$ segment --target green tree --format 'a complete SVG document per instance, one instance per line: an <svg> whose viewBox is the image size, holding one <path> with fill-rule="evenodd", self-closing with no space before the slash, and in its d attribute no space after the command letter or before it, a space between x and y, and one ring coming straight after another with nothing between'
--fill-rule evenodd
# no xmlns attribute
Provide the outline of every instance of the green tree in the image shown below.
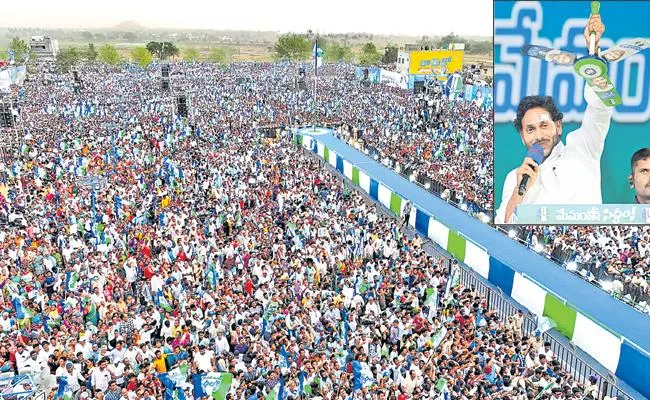
<svg viewBox="0 0 650 400"><path fill-rule="evenodd" d="M473 54L493 54L493 45L491 41L471 41L466 43L465 52Z"/></svg>
<svg viewBox="0 0 650 400"><path fill-rule="evenodd" d="M359 60L360 64L365 66L374 65L383 57L377 50L375 44L371 42L367 42L362 48Z"/></svg>
<svg viewBox="0 0 650 400"><path fill-rule="evenodd" d="M452 32L452 33L449 34L442 37L438 43L438 47L441 49L446 49L448 48L450 43L460 43L465 42L464 40L457 35Z"/></svg>
<svg viewBox="0 0 650 400"><path fill-rule="evenodd" d="M131 52L131 59L138 64L141 68L145 69L153 60L153 56L149 50L145 47L135 47Z"/></svg>
<svg viewBox="0 0 650 400"><path fill-rule="evenodd" d="M82 52L74 47L68 47L64 48L61 48L57 54L56 60L56 64L57 68L60 72L65 73L69 72L71 67L78 63L82 58Z"/></svg>
<svg viewBox="0 0 650 400"><path fill-rule="evenodd" d="M86 51L85 57L90 61L94 61L97 59L98 53L93 43L89 43L88 47Z"/></svg>
<svg viewBox="0 0 650 400"><path fill-rule="evenodd" d="M216 47L211 49L208 56L208 61L219 64L229 64L231 57L231 53L228 49L220 47Z"/></svg>
<svg viewBox="0 0 650 400"><path fill-rule="evenodd" d="M419 43L420 46L423 47L429 47L427 48L432 49L437 46L433 39L426 35L423 35Z"/></svg>
<svg viewBox="0 0 650 400"><path fill-rule="evenodd" d="M18 37L14 37L11 42L9 46L9 50L14 50L14 59L17 64L24 64L25 62L32 54L31 50L28 43L24 40Z"/></svg>
<svg viewBox="0 0 650 400"><path fill-rule="evenodd" d="M289 33L280 36L275 43L274 48L276 55L279 59L302 60L306 59L309 55L311 48L311 43L306 35L300 34Z"/></svg>
<svg viewBox="0 0 650 400"><path fill-rule="evenodd" d="M137 36L135 33L131 32L126 32L123 34L123 38L128 42L134 42L137 40Z"/></svg>
<svg viewBox="0 0 650 400"><path fill-rule="evenodd" d="M120 61L120 57L115 47L109 44L104 44L99 48L98 55L99 60L103 62L112 65L117 65Z"/></svg>
<svg viewBox="0 0 650 400"><path fill-rule="evenodd" d="M83 31L82 33L81 31L81 36L82 36L84 40L93 40L94 38L94 34L88 31Z"/></svg>
<svg viewBox="0 0 650 400"><path fill-rule="evenodd" d="M173 43L169 42L160 42L150 41L145 47L155 56L160 59L166 59L170 57L179 55L179 50Z"/></svg>
<svg viewBox="0 0 650 400"><path fill-rule="evenodd" d="M200 54L198 50L194 47L188 47L183 50L183 53L182 57L184 61L193 62L199 60L200 56Z"/></svg>
<svg viewBox="0 0 650 400"><path fill-rule="evenodd" d="M393 45L388 45L385 49L384 54L382 58L382 62L387 64L396 63L398 58L398 47Z"/></svg>
<svg viewBox="0 0 650 400"><path fill-rule="evenodd" d="M352 49L348 46L340 45L335 43L328 46L324 50L324 57L327 62L352 62Z"/></svg>

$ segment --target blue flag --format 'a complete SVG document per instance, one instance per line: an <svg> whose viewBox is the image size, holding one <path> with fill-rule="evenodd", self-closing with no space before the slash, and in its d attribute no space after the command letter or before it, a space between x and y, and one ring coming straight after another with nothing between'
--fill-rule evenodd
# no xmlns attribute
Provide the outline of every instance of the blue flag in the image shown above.
<svg viewBox="0 0 650 400"><path fill-rule="evenodd" d="M24 319L25 317L25 311L20 298L19 297L15 297L12 301L13 306L15 310L15 315L17 319Z"/></svg>
<svg viewBox="0 0 650 400"><path fill-rule="evenodd" d="M62 376L57 378L58 384L57 392L56 393L54 397L54 400L64 399L65 394L65 390L68 383L67 378L66 378Z"/></svg>
<svg viewBox="0 0 650 400"><path fill-rule="evenodd" d="M363 385L362 380L362 371L361 364L357 361L353 361L353 387L354 391L362 389Z"/></svg>
<svg viewBox="0 0 650 400"><path fill-rule="evenodd" d="M121 210L122 206L122 198L116 195L114 199L114 205L115 215L116 219L119 218L119 211Z"/></svg>
<svg viewBox="0 0 650 400"><path fill-rule="evenodd" d="M162 374L158 374L158 378L161 382L165 388L165 393L164 400L184 400L186 399L184 391L180 388L177 387L176 382L169 378L168 373L164 373Z"/></svg>
<svg viewBox="0 0 650 400"><path fill-rule="evenodd" d="M210 397L214 400L225 400L232 384L233 375L229 373L224 373L213 372L209 373L192 375L192 380L194 391L194 398Z"/></svg>
<svg viewBox="0 0 650 400"><path fill-rule="evenodd" d="M477 313L475 323L476 327L482 327L487 325L487 322L482 314L483 313L479 310Z"/></svg>
<svg viewBox="0 0 650 400"><path fill-rule="evenodd" d="M281 400L284 398L284 391L285 381L284 377L281 376L280 381L280 385L278 393L278 399Z"/></svg>
<svg viewBox="0 0 650 400"><path fill-rule="evenodd" d="M289 368L290 364L289 356L284 346L281 346L280 351L280 356L279 364L280 368Z"/></svg>

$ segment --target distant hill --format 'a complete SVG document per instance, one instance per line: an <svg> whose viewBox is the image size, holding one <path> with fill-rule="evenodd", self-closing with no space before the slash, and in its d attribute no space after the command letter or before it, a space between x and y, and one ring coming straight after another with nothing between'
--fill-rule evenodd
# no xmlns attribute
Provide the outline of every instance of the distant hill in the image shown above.
<svg viewBox="0 0 650 400"><path fill-rule="evenodd" d="M123 21L116 25L112 27L112 29L120 31L140 31L149 29L140 24L134 21L129 20L127 21Z"/></svg>

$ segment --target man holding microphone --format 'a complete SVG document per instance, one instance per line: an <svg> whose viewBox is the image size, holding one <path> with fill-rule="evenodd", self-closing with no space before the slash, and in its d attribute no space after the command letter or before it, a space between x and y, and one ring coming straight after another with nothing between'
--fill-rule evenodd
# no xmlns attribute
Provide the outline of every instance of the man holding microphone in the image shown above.
<svg viewBox="0 0 650 400"><path fill-rule="evenodd" d="M582 124L579 128L567 135L566 144L561 142L563 114L558 110L551 96L528 96L522 99L518 107L517 114L514 124L521 137L523 143L529 150L528 155L519 167L508 174L504 183L502 200L495 217L495 224L516 223L515 209L521 204L602 204L601 187L600 160L613 112L613 108L604 105L592 88L585 84L584 94L587 105ZM596 49L605 28L599 15L591 15L584 32L588 47L591 33L595 34Z"/></svg>

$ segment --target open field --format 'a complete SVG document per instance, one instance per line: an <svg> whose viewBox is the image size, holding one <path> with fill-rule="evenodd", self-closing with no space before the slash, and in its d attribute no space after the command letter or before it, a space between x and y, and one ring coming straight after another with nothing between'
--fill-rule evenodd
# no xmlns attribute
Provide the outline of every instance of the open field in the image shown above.
<svg viewBox="0 0 650 400"><path fill-rule="evenodd" d="M181 52L186 48L191 47L197 49L202 59L206 59L211 49L217 47L229 49L233 62L268 62L273 60L274 52L273 43L196 43L181 42L175 43ZM477 64L482 63L491 70L493 61L493 54L468 54L466 53L464 57L465 64ZM123 57L129 58L131 49L140 46L145 46L146 42L138 43L121 43L112 43ZM87 48L89 42L74 41L69 42L59 42L60 47L76 47L81 50ZM6 49L8 42L0 46L0 58L4 58L6 54ZM362 45L356 45L352 47L354 56L360 54ZM104 43L95 43L96 50ZM381 51L382 47L377 48Z"/></svg>

